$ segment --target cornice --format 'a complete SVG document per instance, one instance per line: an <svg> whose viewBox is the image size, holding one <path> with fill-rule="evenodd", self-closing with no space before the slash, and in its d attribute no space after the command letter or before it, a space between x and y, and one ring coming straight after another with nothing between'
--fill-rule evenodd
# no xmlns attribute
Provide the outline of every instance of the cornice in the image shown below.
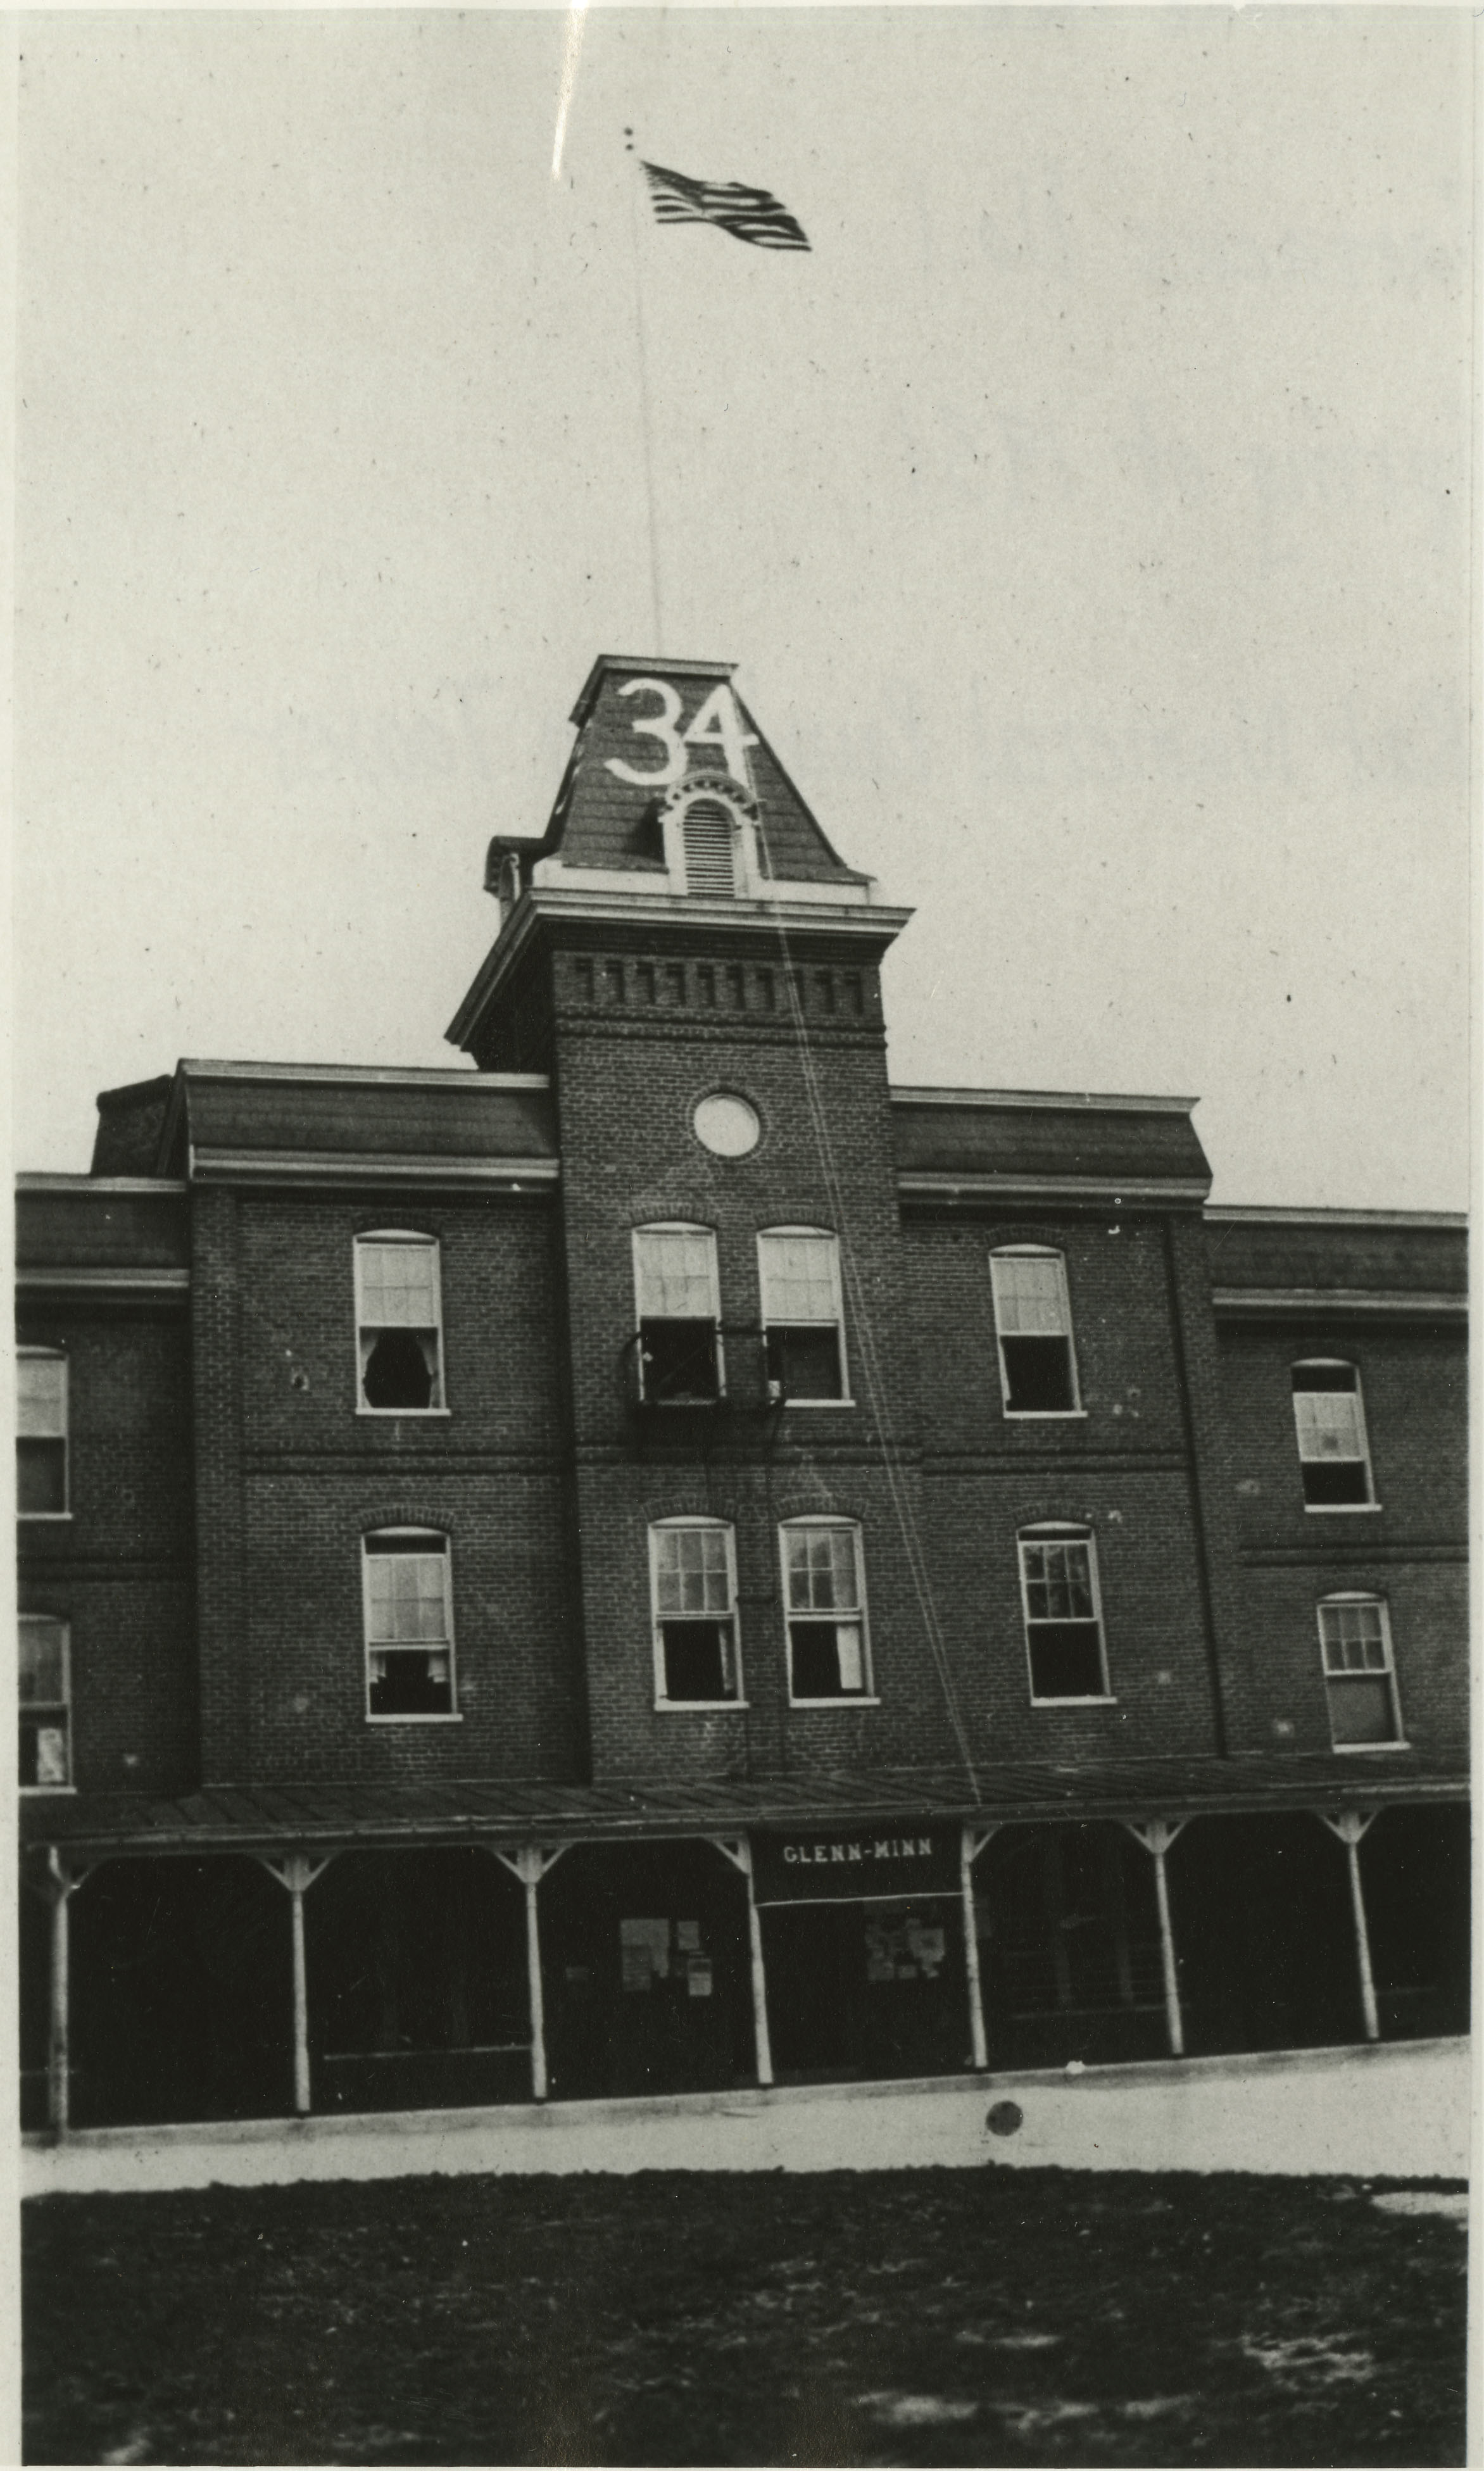
<svg viewBox="0 0 1484 2471"><path fill-rule="evenodd" d="M514 1193L552 1187L560 1179L559 1162L554 1158L490 1159L475 1156L263 1150L247 1152L194 1147L191 1156L192 1182L200 1185L334 1188L380 1186L495 1189Z"/></svg>
<svg viewBox="0 0 1484 2471"><path fill-rule="evenodd" d="M1117 1181L1105 1176L981 1174L899 1169L896 1186L904 1202L978 1209L1002 1202L1124 1207L1147 1203L1199 1210L1211 1186L1209 1178L1127 1177Z"/></svg>
<svg viewBox="0 0 1484 2471"><path fill-rule="evenodd" d="M444 1033L453 1045L463 1046L503 981L511 973L540 927L580 925L625 930L685 930L740 942L774 939L784 947L779 958L787 963L789 938L844 940L883 952L911 920L913 910L860 902L707 900L667 893L576 890L533 884L522 895Z"/></svg>
<svg viewBox="0 0 1484 2471"><path fill-rule="evenodd" d="M1236 1319L1350 1317L1439 1318L1467 1317L1468 1296L1452 1291L1278 1287L1213 1287L1213 1306L1219 1318Z"/></svg>
<svg viewBox="0 0 1484 2471"><path fill-rule="evenodd" d="M893 1104L995 1110L1007 1109L1190 1115L1200 1100L1196 1097L1094 1093L893 1086L888 1094Z"/></svg>

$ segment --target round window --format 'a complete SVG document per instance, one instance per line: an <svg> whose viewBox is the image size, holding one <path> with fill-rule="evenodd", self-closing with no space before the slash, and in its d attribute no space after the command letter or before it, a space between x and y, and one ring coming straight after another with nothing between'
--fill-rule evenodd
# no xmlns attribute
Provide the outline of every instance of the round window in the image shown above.
<svg viewBox="0 0 1484 2471"><path fill-rule="evenodd" d="M712 1153L724 1158L740 1158L753 1151L761 1138L761 1124L755 1110L743 1099L731 1094L716 1093L702 1099L694 1111L693 1123L696 1137Z"/></svg>

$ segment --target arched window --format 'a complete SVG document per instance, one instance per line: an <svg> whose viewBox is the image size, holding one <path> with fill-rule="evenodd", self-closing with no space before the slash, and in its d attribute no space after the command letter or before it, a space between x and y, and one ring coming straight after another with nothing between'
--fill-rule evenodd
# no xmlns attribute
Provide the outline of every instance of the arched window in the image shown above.
<svg viewBox="0 0 1484 2471"><path fill-rule="evenodd" d="M719 1323L719 1295L715 1231L703 1226L676 1222L652 1224L634 1230L633 1243L641 1396L649 1404L695 1404L718 1400L724 1387Z"/></svg>
<svg viewBox="0 0 1484 2471"><path fill-rule="evenodd" d="M1106 1700L1111 1696L1102 1626L1094 1538L1088 1529L1048 1523L1022 1530L1018 1541L1032 1703Z"/></svg>
<svg viewBox="0 0 1484 2471"><path fill-rule="evenodd" d="M448 1536L436 1530L408 1527L374 1531L363 1539L367 1716L372 1720L404 1721L452 1716L456 1710L450 1552Z"/></svg>
<svg viewBox="0 0 1484 2471"><path fill-rule="evenodd" d="M59 1350L20 1347L16 1361L17 1438L16 1513L22 1518L66 1518L69 1509L68 1450L69 1367L66 1355Z"/></svg>
<svg viewBox="0 0 1484 2471"><path fill-rule="evenodd" d="M649 1530L656 1704L664 1707L741 1701L734 1531L726 1522L699 1517L683 1517L654 1523Z"/></svg>
<svg viewBox="0 0 1484 2471"><path fill-rule="evenodd" d="M826 1404L847 1400L837 1237L826 1231L806 1227L785 1227L762 1232L758 1238L760 1287L769 1392L788 1404Z"/></svg>
<svg viewBox="0 0 1484 2471"><path fill-rule="evenodd" d="M860 1527L852 1520L804 1518L785 1522L780 1530L788 1649L790 1704L831 1703L872 1696Z"/></svg>
<svg viewBox="0 0 1484 2471"><path fill-rule="evenodd" d="M737 894L737 819L720 800L701 798L690 804L683 814L682 838L687 892L701 896L732 898Z"/></svg>
<svg viewBox="0 0 1484 2471"><path fill-rule="evenodd" d="M1354 1363L1333 1359L1307 1359L1291 1367L1293 1404L1306 1508L1310 1510L1332 1511L1375 1507L1375 1502L1359 1374Z"/></svg>
<svg viewBox="0 0 1484 2471"><path fill-rule="evenodd" d="M1001 1247L991 1254L990 1263L1004 1411L1007 1416L1063 1415L1080 1413L1065 1264L1062 1254L1044 1246Z"/></svg>
<svg viewBox="0 0 1484 2471"><path fill-rule="evenodd" d="M358 1357L358 1402L363 1412L401 1415L442 1411L444 1403L438 1240L425 1234L386 1229L358 1237L354 1247Z"/></svg>
<svg viewBox="0 0 1484 2471"><path fill-rule="evenodd" d="M1401 1743L1402 1736L1387 1605L1381 1597L1354 1593L1326 1597L1318 1607L1319 1630L1332 1741L1337 1751L1373 1748Z"/></svg>

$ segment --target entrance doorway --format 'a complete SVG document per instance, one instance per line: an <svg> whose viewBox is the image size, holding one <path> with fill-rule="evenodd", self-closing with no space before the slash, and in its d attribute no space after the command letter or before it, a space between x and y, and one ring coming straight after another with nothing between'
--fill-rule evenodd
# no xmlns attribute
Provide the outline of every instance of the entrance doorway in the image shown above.
<svg viewBox="0 0 1484 2471"><path fill-rule="evenodd" d="M762 1915L774 2070L781 2079L840 2081L955 2073L973 2066L960 1905L949 1896L769 1906Z"/></svg>

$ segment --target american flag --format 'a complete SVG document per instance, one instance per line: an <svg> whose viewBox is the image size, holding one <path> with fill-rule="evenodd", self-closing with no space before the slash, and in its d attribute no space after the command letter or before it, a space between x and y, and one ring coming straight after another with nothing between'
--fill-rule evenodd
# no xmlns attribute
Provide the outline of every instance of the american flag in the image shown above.
<svg viewBox="0 0 1484 2471"><path fill-rule="evenodd" d="M648 180L656 218L661 223L710 223L750 244L775 249L809 250L811 245L799 223L766 191L737 182L714 183L699 181L644 160L642 166Z"/></svg>

